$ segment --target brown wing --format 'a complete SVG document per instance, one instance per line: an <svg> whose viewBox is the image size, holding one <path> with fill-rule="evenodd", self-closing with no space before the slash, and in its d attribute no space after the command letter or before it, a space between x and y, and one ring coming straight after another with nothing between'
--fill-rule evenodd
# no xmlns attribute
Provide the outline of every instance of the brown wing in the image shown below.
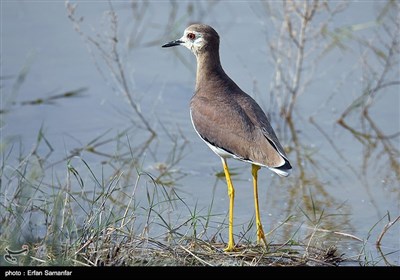
<svg viewBox="0 0 400 280"><path fill-rule="evenodd" d="M242 92L234 98L227 93L222 95L220 91L219 94L203 96L199 94L194 95L191 102L191 111L193 124L196 130L202 138L213 145L223 149L241 159L270 167L278 167L284 165L286 161L284 152L277 138L264 113L255 101L248 95ZM239 94L236 89L235 94Z"/></svg>

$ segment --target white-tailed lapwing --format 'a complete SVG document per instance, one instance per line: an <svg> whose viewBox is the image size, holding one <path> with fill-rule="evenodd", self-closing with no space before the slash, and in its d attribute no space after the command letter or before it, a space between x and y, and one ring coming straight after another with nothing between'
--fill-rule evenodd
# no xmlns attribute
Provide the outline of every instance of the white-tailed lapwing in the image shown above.
<svg viewBox="0 0 400 280"><path fill-rule="evenodd" d="M190 113L193 126L200 137L221 159L227 183L230 202L229 209L229 238L226 251L234 251L233 225L234 191L226 159L232 158L251 163L252 169L257 237L258 242L262 241L266 244L265 236L260 219L258 199L257 173L260 167L266 167L281 176L288 176L292 167L267 117L255 100L243 91L239 87L224 71L220 63L219 48L220 39L218 34L212 27L202 24L193 24L186 28L181 38L161 46L168 47L183 45L193 52L197 60L197 68L195 92L190 103Z"/></svg>

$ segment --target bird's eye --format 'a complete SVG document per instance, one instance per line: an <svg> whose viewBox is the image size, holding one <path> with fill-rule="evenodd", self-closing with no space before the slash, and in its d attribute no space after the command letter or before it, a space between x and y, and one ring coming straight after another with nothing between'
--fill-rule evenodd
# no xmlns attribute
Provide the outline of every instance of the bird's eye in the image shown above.
<svg viewBox="0 0 400 280"><path fill-rule="evenodd" d="M193 33L188 33L187 36L188 39L193 40L196 38L195 34Z"/></svg>

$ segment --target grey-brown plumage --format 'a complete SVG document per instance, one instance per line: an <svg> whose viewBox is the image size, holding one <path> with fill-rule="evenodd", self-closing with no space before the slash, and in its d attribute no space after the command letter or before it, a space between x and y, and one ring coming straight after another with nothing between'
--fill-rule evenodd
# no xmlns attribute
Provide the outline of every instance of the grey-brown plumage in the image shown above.
<svg viewBox="0 0 400 280"><path fill-rule="evenodd" d="M229 77L224 71L221 65L219 55L219 35L212 27L202 24L193 24L186 29L182 38L165 45L165 47L181 44L189 48L195 55L197 59L197 72L195 93L191 100L190 106L192 121L195 129L201 138L219 155L223 157L232 157L258 165L267 167L281 176L287 176L291 168L289 161L270 124L265 114L256 101L240 89Z"/></svg>
<svg viewBox="0 0 400 280"><path fill-rule="evenodd" d="M226 252L235 250L233 230L234 189L226 159L232 157L252 164L252 173L254 193L255 214L257 231L257 241L267 244L260 217L258 197L257 173L261 165L267 167L281 176L288 176L291 166L284 151L277 138L265 114L257 103L250 96L245 93L226 75L220 63L219 52L219 35L211 26L200 24L195 24L187 27L182 38L163 45L164 48L179 45L184 45L194 53L197 59L196 89L190 104L190 110L192 122L197 133L213 151L221 157L228 188L229 204L229 237Z"/></svg>

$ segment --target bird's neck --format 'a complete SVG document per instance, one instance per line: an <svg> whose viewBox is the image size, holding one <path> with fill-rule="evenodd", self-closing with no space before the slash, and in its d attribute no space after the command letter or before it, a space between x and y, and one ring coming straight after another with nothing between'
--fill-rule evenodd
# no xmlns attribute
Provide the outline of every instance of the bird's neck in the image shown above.
<svg viewBox="0 0 400 280"><path fill-rule="evenodd" d="M226 75L221 65L220 61L219 52L203 52L196 55L197 61L197 66L196 87L196 91L201 87L203 87L208 84L212 81L216 82L222 79Z"/></svg>

